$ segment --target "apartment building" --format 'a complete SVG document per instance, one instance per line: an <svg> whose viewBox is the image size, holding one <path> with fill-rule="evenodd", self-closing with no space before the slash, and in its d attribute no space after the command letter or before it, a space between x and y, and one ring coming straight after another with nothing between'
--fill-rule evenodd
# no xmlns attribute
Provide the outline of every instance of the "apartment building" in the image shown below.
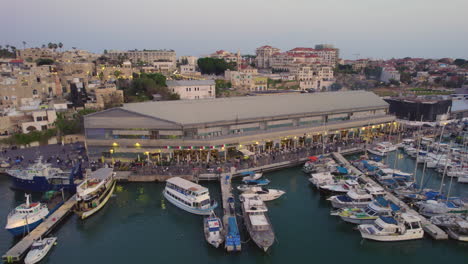
<svg viewBox="0 0 468 264"><path fill-rule="evenodd" d="M207 99L216 97L215 88L215 80L171 80L166 82L166 84L171 92L179 94L181 100L190 99L188 100L197 99Z"/></svg>

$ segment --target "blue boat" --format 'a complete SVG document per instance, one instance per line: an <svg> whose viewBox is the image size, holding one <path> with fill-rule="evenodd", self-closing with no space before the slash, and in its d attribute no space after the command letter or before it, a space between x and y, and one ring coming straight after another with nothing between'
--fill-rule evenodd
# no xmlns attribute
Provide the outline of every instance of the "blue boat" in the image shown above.
<svg viewBox="0 0 468 264"><path fill-rule="evenodd" d="M11 176L12 182L12 188L29 192L44 192L52 190L59 190L63 189L74 193L76 190L76 185L73 181L77 178L82 178L83 174L82 172L81 163L79 163L69 172L65 172L58 168L54 168L50 165L52 164L42 163L40 158L36 163L26 169L14 170L8 170L7 173Z"/></svg>
<svg viewBox="0 0 468 264"><path fill-rule="evenodd" d="M270 183L271 182L267 179L258 179L254 180L243 180L244 183L248 185L266 185Z"/></svg>
<svg viewBox="0 0 468 264"><path fill-rule="evenodd" d="M241 249L241 244L240 235L237 224L236 217L232 216L228 218L228 229L226 233L225 246L228 252L229 251L240 251Z"/></svg>

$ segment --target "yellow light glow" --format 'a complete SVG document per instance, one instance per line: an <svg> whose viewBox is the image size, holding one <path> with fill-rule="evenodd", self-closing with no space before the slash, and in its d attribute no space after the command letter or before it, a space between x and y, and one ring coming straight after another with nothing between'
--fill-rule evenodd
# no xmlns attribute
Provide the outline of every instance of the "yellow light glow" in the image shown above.
<svg viewBox="0 0 468 264"><path fill-rule="evenodd" d="M139 143L135 143L135 147L141 147L141 144Z"/></svg>
<svg viewBox="0 0 468 264"><path fill-rule="evenodd" d="M115 150L111 149L108 151L112 154L115 152L113 151Z"/></svg>
<svg viewBox="0 0 468 264"><path fill-rule="evenodd" d="M117 147L118 145L119 144L115 142L111 145L114 147Z"/></svg>

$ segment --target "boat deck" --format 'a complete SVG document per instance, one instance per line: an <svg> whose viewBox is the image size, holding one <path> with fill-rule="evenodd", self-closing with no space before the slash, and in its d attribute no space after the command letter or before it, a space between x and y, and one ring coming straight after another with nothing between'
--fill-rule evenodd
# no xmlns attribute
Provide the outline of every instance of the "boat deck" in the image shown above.
<svg viewBox="0 0 468 264"><path fill-rule="evenodd" d="M232 193L232 186L231 182L232 178L231 174L221 174L220 182L222 198L223 212L223 221L224 233L228 232L229 220L228 222L229 217L236 217L235 212L232 215L230 208L228 200L231 197L235 198L234 197ZM226 249L228 252L231 251L227 246Z"/></svg>
<svg viewBox="0 0 468 264"><path fill-rule="evenodd" d="M401 208L403 208L405 211L418 216L421 220L424 231L428 234L433 238L437 240L443 240L448 239L447 233L437 226L433 224L428 220L417 212L411 208L405 203L390 192L386 191L386 197ZM361 179L370 184L374 186L380 186L380 185L357 169L347 160L343 157L341 153L334 152L332 154L335 159L344 166L350 169L353 173L360 176Z"/></svg>
<svg viewBox="0 0 468 264"><path fill-rule="evenodd" d="M44 237L52 231L66 216L70 214L72 209L76 203L76 195L74 195L68 200L54 212L43 222L36 228L23 238L14 246L4 254L2 258L4 263L8 263L19 262L22 258L27 252L35 240L38 240L39 238Z"/></svg>

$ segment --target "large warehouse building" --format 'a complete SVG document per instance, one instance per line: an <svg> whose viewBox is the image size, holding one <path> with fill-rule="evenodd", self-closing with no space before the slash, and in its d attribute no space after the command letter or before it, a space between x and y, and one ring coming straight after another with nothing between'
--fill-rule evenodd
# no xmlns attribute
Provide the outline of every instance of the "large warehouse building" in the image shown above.
<svg viewBox="0 0 468 264"><path fill-rule="evenodd" d="M133 103L85 116L86 145L90 159L97 159L101 158L127 160L138 158L157 160L175 158L203 160L215 158L223 159L236 150L258 153L275 149L289 148L341 137L355 137L365 132L393 128L395 117L388 114L388 104L375 94L363 91L349 91L347 92L331 92L311 94L294 94L213 99Z"/></svg>

